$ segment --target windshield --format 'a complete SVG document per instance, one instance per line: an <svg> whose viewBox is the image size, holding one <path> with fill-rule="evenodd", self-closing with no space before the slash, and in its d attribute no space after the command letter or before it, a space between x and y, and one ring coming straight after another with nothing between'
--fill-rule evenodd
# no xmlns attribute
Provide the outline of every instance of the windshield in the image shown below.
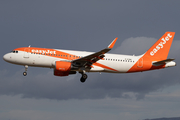
<svg viewBox="0 0 180 120"><path fill-rule="evenodd" d="M18 53L18 51L11 51L11 53Z"/></svg>

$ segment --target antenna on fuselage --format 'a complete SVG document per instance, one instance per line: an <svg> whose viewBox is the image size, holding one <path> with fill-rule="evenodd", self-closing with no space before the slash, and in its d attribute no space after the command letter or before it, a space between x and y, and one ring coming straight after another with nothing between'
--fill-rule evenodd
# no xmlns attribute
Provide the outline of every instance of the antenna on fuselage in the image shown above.
<svg viewBox="0 0 180 120"><path fill-rule="evenodd" d="M31 46L32 45L29 45L29 49Z"/></svg>

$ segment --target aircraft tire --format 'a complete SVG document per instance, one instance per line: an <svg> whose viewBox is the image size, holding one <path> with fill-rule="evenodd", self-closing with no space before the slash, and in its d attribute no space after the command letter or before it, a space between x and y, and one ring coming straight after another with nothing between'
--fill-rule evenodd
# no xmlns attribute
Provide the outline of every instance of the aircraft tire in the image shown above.
<svg viewBox="0 0 180 120"><path fill-rule="evenodd" d="M87 77L87 74L83 74L82 77L83 79L87 79L88 75Z"/></svg>
<svg viewBox="0 0 180 120"><path fill-rule="evenodd" d="M80 80L83 84L85 82L87 78L87 74L82 74L82 76Z"/></svg>
<svg viewBox="0 0 180 120"><path fill-rule="evenodd" d="M23 75L26 76L27 74L27 72L23 72Z"/></svg>

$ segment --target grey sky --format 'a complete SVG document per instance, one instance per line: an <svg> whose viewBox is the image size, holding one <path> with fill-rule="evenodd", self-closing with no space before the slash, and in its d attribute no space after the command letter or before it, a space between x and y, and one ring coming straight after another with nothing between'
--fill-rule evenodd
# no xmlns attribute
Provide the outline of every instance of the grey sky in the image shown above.
<svg viewBox="0 0 180 120"><path fill-rule="evenodd" d="M79 80L80 76L79 74L66 77L59 77L53 76L53 70L45 68L34 68L30 67L28 70L28 76L24 77L22 74L24 67L7 63L0 58L1 65L0 70L0 119L7 120L11 119L16 120L46 120L53 119L74 120L72 119L87 120L107 120L111 119L120 120L136 120L148 118L165 117L178 117L180 109L179 104L180 93L179 86L180 70L179 66L180 36L179 23L180 19L179 15L180 9L179 7L180 1L176 0L171 1L165 0L154 1L132 0L121 1L117 0L109 1L105 0L93 1L74 0L64 1L53 0L49 1L45 0L27 1L15 0L17 1L0 1L0 38L1 42L0 47L0 55L2 57L6 53L16 48L30 45L34 47L56 48L89 51L98 51L106 47L115 37L119 38L111 53L135 55L143 54L148 49L167 31L171 31L176 32L168 58L176 58L177 65L176 67L140 73L125 74L93 73L89 73L87 81L83 84Z"/></svg>

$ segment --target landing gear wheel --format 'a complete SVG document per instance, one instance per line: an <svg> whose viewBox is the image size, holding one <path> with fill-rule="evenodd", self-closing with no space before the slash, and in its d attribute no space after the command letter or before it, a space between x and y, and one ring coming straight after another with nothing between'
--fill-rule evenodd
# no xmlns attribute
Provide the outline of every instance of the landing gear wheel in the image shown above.
<svg viewBox="0 0 180 120"><path fill-rule="evenodd" d="M26 76L27 74L27 72L23 72L23 75Z"/></svg>
<svg viewBox="0 0 180 120"><path fill-rule="evenodd" d="M27 72L26 72L28 68L28 65L23 66L25 67L25 72L23 72L23 75L26 76L27 74Z"/></svg>
<svg viewBox="0 0 180 120"><path fill-rule="evenodd" d="M86 80L87 78L87 75L86 74L82 74L82 76L80 80L83 84Z"/></svg>
<svg viewBox="0 0 180 120"><path fill-rule="evenodd" d="M83 79L87 79L87 74L83 74L82 77Z"/></svg>

